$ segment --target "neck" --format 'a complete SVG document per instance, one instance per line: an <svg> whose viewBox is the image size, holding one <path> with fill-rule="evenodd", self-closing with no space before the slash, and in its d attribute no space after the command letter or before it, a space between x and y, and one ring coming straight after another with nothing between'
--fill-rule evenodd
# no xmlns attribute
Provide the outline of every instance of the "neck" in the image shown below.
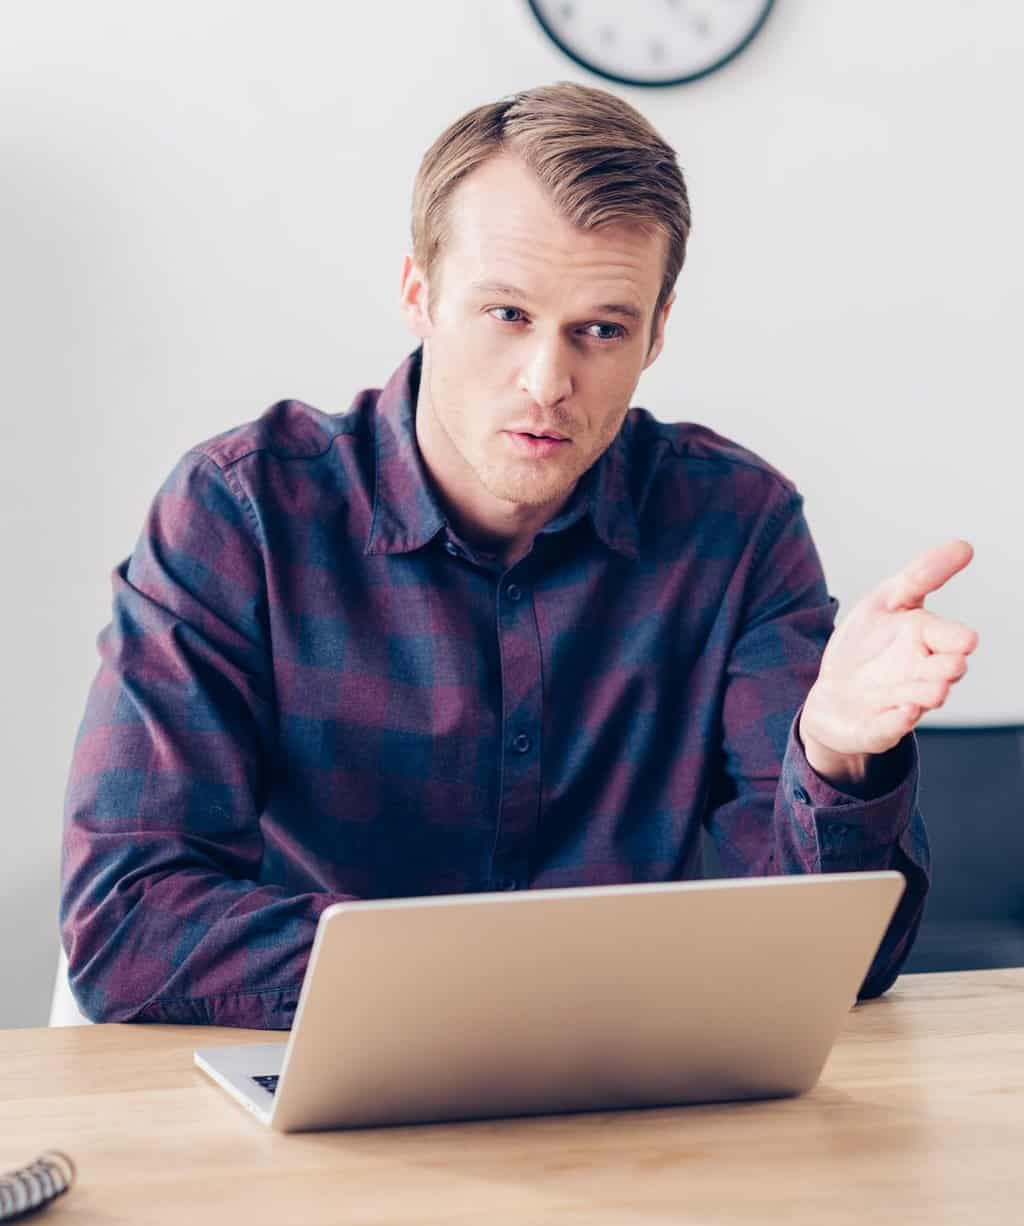
<svg viewBox="0 0 1024 1226"><path fill-rule="evenodd" d="M415 415L416 440L425 467L453 527L467 543L501 560L504 566L511 566L529 552L536 534L566 504L572 490L550 503L538 505L525 505L498 498L487 489L459 451L435 413L430 395L429 364L424 351Z"/></svg>

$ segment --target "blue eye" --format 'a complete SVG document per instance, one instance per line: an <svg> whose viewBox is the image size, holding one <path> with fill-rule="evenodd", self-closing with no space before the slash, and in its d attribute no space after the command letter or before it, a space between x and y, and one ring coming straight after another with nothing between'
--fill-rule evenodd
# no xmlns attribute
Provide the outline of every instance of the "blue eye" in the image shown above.
<svg viewBox="0 0 1024 1226"><path fill-rule="evenodd" d="M589 326L593 328L612 330L612 335L595 336L595 339L606 342L616 340L625 335L622 327L618 325L603 323L596 323Z"/></svg>
<svg viewBox="0 0 1024 1226"><path fill-rule="evenodd" d="M607 344L622 339L626 336L625 329L621 325L599 322L584 326L590 338L603 344ZM488 309L488 313L502 323L513 324L523 322L523 313L521 309L508 306L497 306ZM504 311L515 318L502 318L494 313ZM590 329L600 329L604 331L604 335L595 335Z"/></svg>

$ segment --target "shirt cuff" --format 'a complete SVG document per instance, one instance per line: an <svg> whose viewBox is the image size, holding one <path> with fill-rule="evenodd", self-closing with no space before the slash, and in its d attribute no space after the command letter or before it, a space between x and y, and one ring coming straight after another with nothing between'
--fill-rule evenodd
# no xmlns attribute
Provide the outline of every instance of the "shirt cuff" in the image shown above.
<svg viewBox="0 0 1024 1226"><path fill-rule="evenodd" d="M911 732L886 754L893 759L885 777L890 786L881 795L865 798L853 796L834 787L815 772L808 762L798 732L802 705L791 723L783 762L782 783L785 795L800 825L809 831L816 827L823 841L822 852L826 854L826 843L844 844L851 835L861 847L894 844L907 828L918 783L919 760L916 738Z"/></svg>

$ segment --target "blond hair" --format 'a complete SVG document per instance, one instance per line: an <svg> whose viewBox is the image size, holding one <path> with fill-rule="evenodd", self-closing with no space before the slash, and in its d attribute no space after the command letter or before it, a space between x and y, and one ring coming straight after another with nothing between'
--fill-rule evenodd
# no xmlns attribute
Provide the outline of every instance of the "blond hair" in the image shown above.
<svg viewBox="0 0 1024 1226"><path fill-rule="evenodd" d="M660 230L667 239L666 262L651 327L671 294L684 261L691 220L687 189L674 151L634 107L609 91L565 81L521 92L475 108L456 120L437 138L424 155L415 180L412 208L412 236L414 259L429 282L448 237L448 205L452 193L463 178L489 158L506 151L517 154L549 192L554 207L567 220L585 231L610 223L634 223Z"/></svg>

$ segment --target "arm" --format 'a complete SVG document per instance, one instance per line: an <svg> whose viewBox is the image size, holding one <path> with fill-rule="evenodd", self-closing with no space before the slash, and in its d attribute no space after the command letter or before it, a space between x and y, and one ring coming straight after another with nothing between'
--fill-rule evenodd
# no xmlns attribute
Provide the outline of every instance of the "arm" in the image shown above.
<svg viewBox="0 0 1024 1226"><path fill-rule="evenodd" d="M268 648L265 582L252 509L212 460L189 452L158 493L132 558L113 572L113 618L99 638L100 663L76 742L66 794L62 864L61 931L69 962L69 982L83 1012L93 1020L195 1023L287 1029L291 1025L319 914L345 895L310 893L295 895L259 880L263 848L259 819L274 754L275 707Z"/></svg>
<svg viewBox="0 0 1024 1226"><path fill-rule="evenodd" d="M858 796L836 788L816 773L808 763L798 730L804 701L816 679L825 647L833 629L837 602L829 596L819 558L804 517L799 494L785 494L764 514L743 595L744 614L727 663L722 713L722 753L717 786L705 821L726 872L735 876L830 872L892 868L904 873L908 887L860 991L861 996L879 995L893 983L917 933L929 880L928 842L917 802L918 766L916 742L912 732L871 764L870 787L857 787Z"/></svg>

